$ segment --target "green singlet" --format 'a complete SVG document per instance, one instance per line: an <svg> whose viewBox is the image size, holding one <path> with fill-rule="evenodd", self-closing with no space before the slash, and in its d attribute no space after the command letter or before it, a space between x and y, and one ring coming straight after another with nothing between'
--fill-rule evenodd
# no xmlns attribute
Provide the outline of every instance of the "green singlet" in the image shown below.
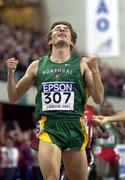
<svg viewBox="0 0 125 180"><path fill-rule="evenodd" d="M84 113L84 109L87 101L88 96L84 78L81 74L80 66L80 62L82 57L78 56L74 56L69 59L63 63L55 63L51 61L48 55L40 58L39 63L38 69L36 77L37 94L36 99L36 111L41 117L38 123L37 130L37 137L47 142L51 142L55 144L61 148L59 149L70 149L68 148L80 149L87 144L87 139L86 128L82 119Z"/></svg>

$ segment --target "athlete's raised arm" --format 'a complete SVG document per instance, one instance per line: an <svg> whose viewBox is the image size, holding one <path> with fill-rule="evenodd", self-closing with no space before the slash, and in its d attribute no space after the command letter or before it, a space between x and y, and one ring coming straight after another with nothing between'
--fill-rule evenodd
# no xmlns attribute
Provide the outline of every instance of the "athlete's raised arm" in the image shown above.
<svg viewBox="0 0 125 180"><path fill-rule="evenodd" d="M98 61L96 56L94 55L90 55L92 56L87 57L85 60L81 61L81 70L85 78L85 79L89 93L90 97L91 95L92 97L96 104L97 103L99 104L102 103L104 95L104 89L101 79L99 70L98 65Z"/></svg>
<svg viewBox="0 0 125 180"><path fill-rule="evenodd" d="M9 101L12 102L12 103L17 101L29 88L33 85L37 70L38 66L38 62L40 61L37 60L31 63L27 69L26 72L22 78L16 83L14 79L14 74L18 64L18 60L14 59L16 58L10 58L12 59L8 59L7 62L8 75L7 78L7 89Z"/></svg>

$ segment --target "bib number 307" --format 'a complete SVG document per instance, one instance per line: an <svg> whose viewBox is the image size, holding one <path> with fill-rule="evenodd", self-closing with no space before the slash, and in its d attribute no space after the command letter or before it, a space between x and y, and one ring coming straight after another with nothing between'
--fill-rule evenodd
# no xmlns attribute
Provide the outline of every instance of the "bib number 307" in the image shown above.
<svg viewBox="0 0 125 180"><path fill-rule="evenodd" d="M74 108L74 83L59 82L57 83L50 83L46 82L48 83L43 83L42 86L42 109L43 111L60 110L73 110Z"/></svg>

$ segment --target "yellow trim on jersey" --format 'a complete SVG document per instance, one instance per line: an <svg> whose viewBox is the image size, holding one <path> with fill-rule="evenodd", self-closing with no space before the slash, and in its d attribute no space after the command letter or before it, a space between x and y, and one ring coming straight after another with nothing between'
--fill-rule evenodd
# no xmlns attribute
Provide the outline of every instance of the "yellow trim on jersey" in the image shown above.
<svg viewBox="0 0 125 180"><path fill-rule="evenodd" d="M39 119L40 127L40 132L37 136L38 138L46 142L51 143L52 142L47 132L43 131L45 130L44 125L45 127L45 123L47 119L47 117L46 116L42 116L40 120Z"/></svg>
<svg viewBox="0 0 125 180"><path fill-rule="evenodd" d="M80 117L80 122L82 127L82 131L84 135L84 141L82 146L81 149L85 149L88 142L88 138L89 140L88 135L83 119L83 116Z"/></svg>
<svg viewBox="0 0 125 180"><path fill-rule="evenodd" d="M38 139L39 137L39 139L49 143L53 143L52 142L47 132L43 132L41 135L40 133Z"/></svg>
<svg viewBox="0 0 125 180"><path fill-rule="evenodd" d="M44 130L45 129L44 126L47 119L47 117L46 116L42 116L40 121L41 121L40 125L40 129Z"/></svg>

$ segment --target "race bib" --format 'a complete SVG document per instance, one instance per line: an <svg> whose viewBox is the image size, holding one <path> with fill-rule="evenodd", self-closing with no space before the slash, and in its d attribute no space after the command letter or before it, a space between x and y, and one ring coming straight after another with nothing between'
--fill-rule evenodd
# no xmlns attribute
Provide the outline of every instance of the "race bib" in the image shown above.
<svg viewBox="0 0 125 180"><path fill-rule="evenodd" d="M60 110L74 110L74 83L72 82L45 82L47 83L42 83L41 93L42 99L42 109L43 111Z"/></svg>

